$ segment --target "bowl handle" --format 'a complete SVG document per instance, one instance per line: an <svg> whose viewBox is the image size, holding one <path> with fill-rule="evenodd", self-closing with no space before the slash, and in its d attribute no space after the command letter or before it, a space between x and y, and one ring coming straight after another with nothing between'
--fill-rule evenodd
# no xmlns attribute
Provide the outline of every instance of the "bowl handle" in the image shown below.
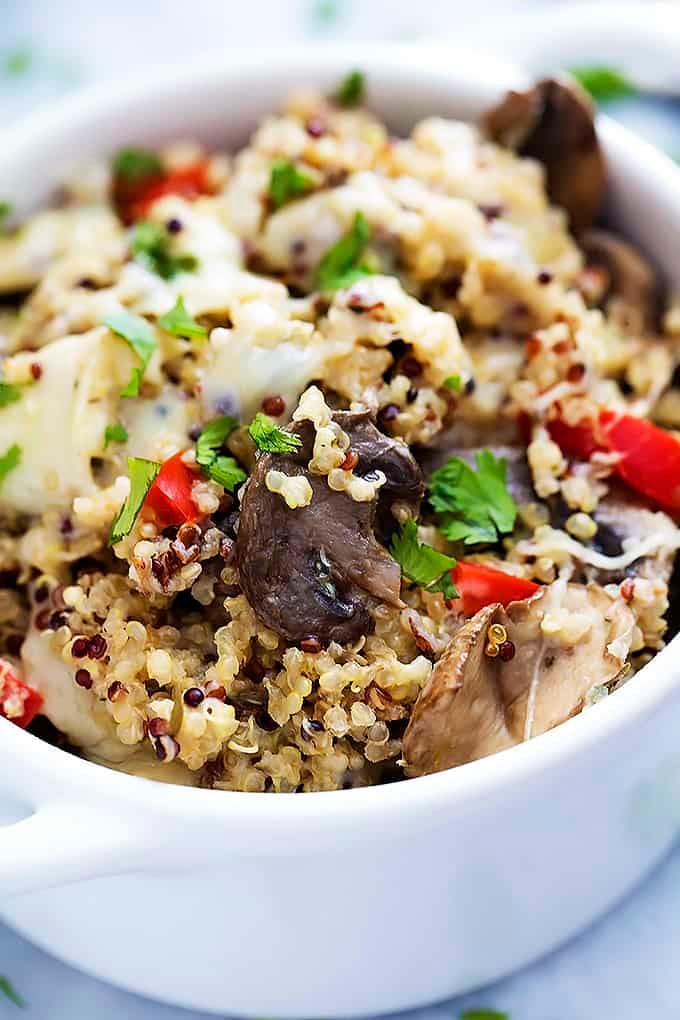
<svg viewBox="0 0 680 1020"><path fill-rule="evenodd" d="M139 866L152 841L142 827L136 825L134 831L119 818L100 812L89 805L58 803L40 807L27 818L0 828L0 897L66 884L73 881L116 874L132 870Z"/></svg>

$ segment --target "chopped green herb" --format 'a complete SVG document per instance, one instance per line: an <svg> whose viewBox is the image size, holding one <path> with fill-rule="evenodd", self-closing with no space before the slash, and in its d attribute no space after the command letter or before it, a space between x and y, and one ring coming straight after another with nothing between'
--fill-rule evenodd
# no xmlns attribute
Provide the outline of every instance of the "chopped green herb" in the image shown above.
<svg viewBox="0 0 680 1020"><path fill-rule="evenodd" d="M147 321L141 317L125 311L109 315L103 323L113 332L126 341L142 362L140 367L134 368L129 382L121 392L121 397L133 397L139 395L141 379L157 346L153 330Z"/></svg>
<svg viewBox="0 0 680 1020"><path fill-rule="evenodd" d="M21 449L17 444L13 444L0 458L0 486L9 473L17 467L21 460Z"/></svg>
<svg viewBox="0 0 680 1020"><path fill-rule="evenodd" d="M446 598L454 598L458 596L449 572L457 565L455 559L442 553L430 546L418 541L418 528L415 521L407 521L393 537L390 550L391 554L401 567L403 574L413 582L432 591L442 591Z"/></svg>
<svg viewBox="0 0 680 1020"><path fill-rule="evenodd" d="M112 169L115 174L130 181L139 181L146 177L162 174L163 168L160 158L155 152L141 148L127 147L118 151L114 156L112 162Z"/></svg>
<svg viewBox="0 0 680 1020"><path fill-rule="evenodd" d="M459 1020L509 1020L509 1014L495 1010L481 1009L474 1009L462 1012L459 1017Z"/></svg>
<svg viewBox="0 0 680 1020"><path fill-rule="evenodd" d="M208 334L208 330L197 322L187 311L182 296L179 296L174 306L158 319L158 325L167 332L176 336L194 339L205 339Z"/></svg>
<svg viewBox="0 0 680 1020"><path fill-rule="evenodd" d="M212 422L201 431L196 444L196 461L200 466L207 467L214 459L218 451L237 427L238 423L235 418L225 415Z"/></svg>
<svg viewBox="0 0 680 1020"><path fill-rule="evenodd" d="M19 400L21 396L21 391L18 386L6 382L0 381L0 408L3 408Z"/></svg>
<svg viewBox="0 0 680 1020"><path fill-rule="evenodd" d="M3 225L5 220L10 216L13 210L12 204L8 201L2 200L0 203L0 225Z"/></svg>
<svg viewBox="0 0 680 1020"><path fill-rule="evenodd" d="M451 375L444 380L444 386L445 386L455 392L460 392L462 387L462 383L460 375Z"/></svg>
<svg viewBox="0 0 680 1020"><path fill-rule="evenodd" d="M334 101L339 105L345 107L353 107L358 105L363 101L365 90L365 78L363 73L358 70L353 70L346 75L342 80L333 96Z"/></svg>
<svg viewBox="0 0 680 1020"><path fill-rule="evenodd" d="M247 475L244 470L232 456L219 455L215 457L209 465L204 468L211 479L224 487L228 491L233 492L237 486L245 480Z"/></svg>
<svg viewBox="0 0 680 1020"><path fill-rule="evenodd" d="M359 211L355 213L351 229L326 251L317 268L316 275L316 285L320 291L331 291L351 286L356 280L372 274L371 268L360 261L371 235L371 229L363 213Z"/></svg>
<svg viewBox="0 0 680 1020"><path fill-rule="evenodd" d="M5 74L9 76L17 76L25 73L31 66L34 60L34 54L29 46L23 45L5 54L2 60L2 69Z"/></svg>
<svg viewBox="0 0 680 1020"><path fill-rule="evenodd" d="M454 457L433 473L428 484L430 504L442 517L438 523L438 527L450 541L463 541L467 544L495 542L500 534L511 532L517 513L517 506L507 489L506 477L507 463L505 459L497 459L490 450L486 449L476 453L476 470L460 458Z"/></svg>
<svg viewBox="0 0 680 1020"><path fill-rule="evenodd" d="M26 1004L22 997L18 994L11 983L8 978L4 976L0 976L0 993L16 1006L20 1008L25 1008Z"/></svg>
<svg viewBox="0 0 680 1020"><path fill-rule="evenodd" d="M279 209L295 198L307 193L314 187L314 182L311 177L299 170L291 160L279 159L272 164L268 192L269 198L274 209Z"/></svg>
<svg viewBox="0 0 680 1020"><path fill-rule="evenodd" d="M591 66L585 67L570 68L570 73L591 96L596 102L605 102L634 95L638 92L636 87L626 75L616 69L605 66Z"/></svg>
<svg viewBox="0 0 680 1020"><path fill-rule="evenodd" d="M179 255L172 254L170 250L171 238L167 231L163 226L147 220L140 220L133 228L131 238L131 246L134 259L150 271L155 273L165 279L170 279L179 273L195 271L199 263L195 256L187 254Z"/></svg>
<svg viewBox="0 0 680 1020"><path fill-rule="evenodd" d="M112 525L108 543L111 547L130 533L150 488L161 469L162 464L141 458L128 457L128 470L130 481L130 491L128 496Z"/></svg>
<svg viewBox="0 0 680 1020"><path fill-rule="evenodd" d="M266 452L281 453L293 452L300 448L301 440L298 435L288 432L276 425L272 418L262 412L258 412L248 428L249 433L259 450Z"/></svg>
<svg viewBox="0 0 680 1020"><path fill-rule="evenodd" d="M120 424L106 425L104 436L104 449L106 449L111 442L126 443L129 437L127 430Z"/></svg>

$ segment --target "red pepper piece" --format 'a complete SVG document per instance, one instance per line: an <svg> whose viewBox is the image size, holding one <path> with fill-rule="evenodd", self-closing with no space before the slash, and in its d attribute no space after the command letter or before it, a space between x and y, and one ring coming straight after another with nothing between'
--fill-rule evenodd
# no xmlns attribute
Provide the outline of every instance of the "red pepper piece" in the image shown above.
<svg viewBox="0 0 680 1020"><path fill-rule="evenodd" d="M44 700L41 694L21 680L14 668L7 660L0 659L0 715L22 728L26 728L39 712Z"/></svg>
<svg viewBox="0 0 680 1020"><path fill-rule="evenodd" d="M162 528L172 525L180 525L186 522L195 521L201 514L192 498L192 487L199 475L182 460L182 452L179 452L164 462L159 473L150 488L145 499L144 508L152 512L158 525Z"/></svg>
<svg viewBox="0 0 680 1020"><path fill-rule="evenodd" d="M485 565L474 562L459 561L452 571L452 579L460 595L460 600L465 616L471 616L487 605L498 602L505 606L512 602L528 598L539 590L540 586L533 582Z"/></svg>

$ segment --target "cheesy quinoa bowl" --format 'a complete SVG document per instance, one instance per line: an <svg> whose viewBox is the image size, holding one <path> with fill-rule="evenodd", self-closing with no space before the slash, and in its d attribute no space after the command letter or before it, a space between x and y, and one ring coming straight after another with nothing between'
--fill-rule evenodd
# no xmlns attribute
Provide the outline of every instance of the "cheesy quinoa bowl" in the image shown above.
<svg viewBox="0 0 680 1020"><path fill-rule="evenodd" d="M473 760L537 736L606 696L664 645L680 512L680 391L675 387L680 317L644 258L622 239L596 226L606 175L588 99L571 80L549 80L507 98L478 126L430 118L404 139L393 138L362 104L363 78L355 71L331 97L299 93L236 154L208 153L185 141L157 153L132 145L65 184L61 201L0 237L0 712L66 749L119 769L172 782L254 792L332 790L420 775Z"/></svg>

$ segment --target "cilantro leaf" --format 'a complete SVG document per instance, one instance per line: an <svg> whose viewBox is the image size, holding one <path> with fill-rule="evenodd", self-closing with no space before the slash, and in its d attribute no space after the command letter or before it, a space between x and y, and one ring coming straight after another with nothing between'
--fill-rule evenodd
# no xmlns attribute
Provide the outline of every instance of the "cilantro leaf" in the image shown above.
<svg viewBox="0 0 680 1020"><path fill-rule="evenodd" d="M247 475L245 471L232 456L220 455L216 457L204 468L211 479L224 487L228 491L233 492L236 487L246 479Z"/></svg>
<svg viewBox="0 0 680 1020"><path fill-rule="evenodd" d="M1 381L0 382L0 408L3 408L19 400L21 396L21 391L19 387L13 384Z"/></svg>
<svg viewBox="0 0 680 1020"><path fill-rule="evenodd" d="M350 230L326 251L316 270L315 281L319 291L331 291L348 287L358 279L372 274L371 268L360 261L371 235L371 228L362 212L356 211Z"/></svg>
<svg viewBox="0 0 680 1020"><path fill-rule="evenodd" d="M160 327L173 335L193 339L205 339L208 334L208 330L193 319L186 309L181 294L172 308L157 320Z"/></svg>
<svg viewBox="0 0 680 1020"><path fill-rule="evenodd" d="M20 1008L25 1008L26 1004L22 997L18 994L11 983L8 978L4 976L0 976L0 993L16 1006Z"/></svg>
<svg viewBox="0 0 680 1020"><path fill-rule="evenodd" d="M365 76L360 70L353 70L346 75L340 83L333 96L335 103L346 108L357 106L362 102L365 92Z"/></svg>
<svg viewBox="0 0 680 1020"><path fill-rule="evenodd" d="M140 458L128 457L128 470L130 481L130 493L113 522L110 533L108 544L112 546L130 533L144 502L150 488L161 469L160 463Z"/></svg>
<svg viewBox="0 0 680 1020"><path fill-rule="evenodd" d="M297 434L288 432L276 425L272 418L262 412L258 412L248 428L249 433L258 449L265 452L282 453L294 452L301 447L301 439Z"/></svg>
<svg viewBox="0 0 680 1020"><path fill-rule="evenodd" d="M109 316L103 321L105 325L118 336L126 341L141 361L141 366L133 369L129 382L121 392L121 397L133 397L139 395L141 379L157 346L155 337L152 329L148 322L143 318L126 311L122 311Z"/></svg>
<svg viewBox="0 0 680 1020"><path fill-rule="evenodd" d="M21 460L21 449L17 444L13 444L4 454L0 456L0 485L11 471L15 469L19 464Z"/></svg>
<svg viewBox="0 0 680 1020"><path fill-rule="evenodd" d="M429 546L418 541L418 528L416 522L411 520L406 522L393 536L390 551L391 555L399 564L404 575L413 582L432 591L442 591L446 598L456 598L457 594L449 572L457 565L455 559Z"/></svg>
<svg viewBox="0 0 680 1020"><path fill-rule="evenodd" d="M139 181L146 177L162 174L163 168L160 158L155 152L141 148L131 146L119 150L114 156L112 162L112 169L115 174L130 181Z"/></svg>
<svg viewBox="0 0 680 1020"><path fill-rule="evenodd" d="M499 534L510 532L514 526L517 513L517 506L507 489L506 477L507 463L505 459L497 459L490 450L486 449L475 454L476 469L460 458L454 457L433 473L428 484L430 503L437 512L444 515L438 526L450 541L462 541L468 544L496 542Z"/></svg>
<svg viewBox="0 0 680 1020"><path fill-rule="evenodd" d="M483 1009L473 1009L462 1012L459 1017L459 1020L509 1020L509 1014L495 1010Z"/></svg>
<svg viewBox="0 0 680 1020"><path fill-rule="evenodd" d="M132 228L131 247L135 260L149 270L165 279L170 279L182 272L190 272L196 270L199 264L197 259L192 255L175 255L170 252L171 237L164 227L149 220L141 220Z"/></svg>
<svg viewBox="0 0 680 1020"><path fill-rule="evenodd" d="M268 194L271 203L274 209L279 209L295 198L305 194L314 187L314 182L311 177L299 170L291 160L279 159L272 164L269 183Z"/></svg>
<svg viewBox="0 0 680 1020"><path fill-rule="evenodd" d="M106 425L104 436L104 449L106 449L111 442L126 443L129 437L127 430L120 424Z"/></svg>
<svg viewBox="0 0 680 1020"><path fill-rule="evenodd" d="M637 94L637 88L626 75L614 68L596 65L581 67L571 68L570 73L591 96L597 102L605 102Z"/></svg>
<svg viewBox="0 0 680 1020"><path fill-rule="evenodd" d="M207 467L214 459L218 451L226 440L237 427L237 421L233 417L226 415L212 422L201 431L196 444L196 461L200 466Z"/></svg>
<svg viewBox="0 0 680 1020"><path fill-rule="evenodd" d="M448 388L455 392L460 392L462 388L462 383L460 375L455 374L447 377L444 381L443 385Z"/></svg>

